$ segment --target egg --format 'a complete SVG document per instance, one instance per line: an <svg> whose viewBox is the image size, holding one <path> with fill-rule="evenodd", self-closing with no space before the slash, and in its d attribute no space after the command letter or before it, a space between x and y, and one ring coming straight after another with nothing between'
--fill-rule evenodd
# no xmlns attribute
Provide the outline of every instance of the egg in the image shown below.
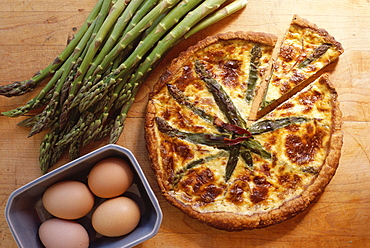
<svg viewBox="0 0 370 248"><path fill-rule="evenodd" d="M41 224L39 228L39 236L42 243L46 248L79 248L85 248L89 247L89 237L87 232L85 228L80 224L74 221L70 220L66 220L55 218L46 221Z"/></svg>
<svg viewBox="0 0 370 248"><path fill-rule="evenodd" d="M69 220L81 218L90 212L94 205L94 196L87 186L83 183L78 181L66 180L67 181L62 181L52 185L44 192L42 200L43 204L45 208L48 212L56 217Z"/></svg>
<svg viewBox="0 0 370 248"><path fill-rule="evenodd" d="M98 206L92 215L92 225L96 232L97 232L104 236L111 237L116 237L124 235L129 233L135 229L138 224L140 220L140 208L137 203L133 200L124 196L112 198L105 201Z"/></svg>
<svg viewBox="0 0 370 248"><path fill-rule="evenodd" d="M130 164L125 160L118 158L107 158L97 163L91 170L88 176L88 185L91 191L97 196L103 198L110 198L118 196L124 193L131 185L133 181L133 172L130 167Z"/></svg>

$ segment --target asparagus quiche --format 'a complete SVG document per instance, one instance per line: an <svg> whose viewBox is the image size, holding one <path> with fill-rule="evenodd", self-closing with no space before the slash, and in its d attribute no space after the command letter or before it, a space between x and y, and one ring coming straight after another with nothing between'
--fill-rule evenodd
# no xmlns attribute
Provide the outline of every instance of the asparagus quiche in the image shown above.
<svg viewBox="0 0 370 248"><path fill-rule="evenodd" d="M342 143L341 122L341 114L336 92L326 73L295 94L286 95L283 102L263 117L252 121L250 114L254 108L259 108L263 99L256 93L265 91L263 82L271 62L277 38L270 34L250 32L231 32L206 38L182 53L169 66L155 86L148 102L145 128L148 151L157 180L164 196L169 202L190 216L215 228L230 231L259 228L278 223L296 215L308 207L324 189L334 175L339 162Z"/></svg>

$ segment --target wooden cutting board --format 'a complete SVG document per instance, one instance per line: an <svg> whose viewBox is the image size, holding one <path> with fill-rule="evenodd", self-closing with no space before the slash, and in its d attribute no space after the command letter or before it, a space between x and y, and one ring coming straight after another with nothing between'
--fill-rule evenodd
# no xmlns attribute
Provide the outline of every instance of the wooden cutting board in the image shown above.
<svg viewBox="0 0 370 248"><path fill-rule="evenodd" d="M250 0L247 8L177 45L164 59L141 89L127 119L125 130L117 143L132 150L137 157L155 192L163 209L164 219L158 234L137 247L370 247L370 78L370 2L366 0L316 0L312 1L278 0ZM263 229L230 233L213 229L190 218L168 203L161 195L148 159L144 140L143 121L148 94L167 64L181 52L201 39L219 32L234 31L238 30L267 32L282 37L294 14L298 14L325 29L344 45L345 52L336 63L329 67L330 77L338 92L343 114L343 123L344 143L339 167L335 176L324 192L309 209L296 217L283 223ZM95 4L97 0L59 0L1 0L0 5L0 85L27 79L51 62L58 53L65 47L68 37L76 32ZM38 165L38 150L43 134L27 139L28 130L15 125L25 117L11 118L0 116L0 247L12 248L16 245L5 221L4 211L7 198L12 191L41 175ZM36 92L12 99L0 97L0 112L14 108L26 103ZM83 154L105 144L106 141L90 145L84 149ZM56 166L69 161L65 156Z"/></svg>

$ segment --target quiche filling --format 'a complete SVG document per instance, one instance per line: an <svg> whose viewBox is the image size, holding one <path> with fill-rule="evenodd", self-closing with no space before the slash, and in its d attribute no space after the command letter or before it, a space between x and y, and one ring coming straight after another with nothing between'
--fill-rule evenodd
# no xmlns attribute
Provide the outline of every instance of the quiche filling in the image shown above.
<svg viewBox="0 0 370 248"><path fill-rule="evenodd" d="M196 104L190 100L190 96L183 94L181 99L177 99L168 90L177 86L169 83L158 96L163 95L168 99L159 101L156 105L158 135L162 141L160 150L164 162L163 166L169 183L168 190L170 195L185 204L189 204L198 212L221 211L230 211L242 214L251 214L261 211L267 211L279 207L282 203L295 197L308 187L317 176L325 159L327 153L331 131L329 120L331 120L331 103L330 94L324 94L327 90L324 85L317 83L288 101L264 118L244 129L246 121L236 113L241 112L232 104L235 97L224 96L224 101L233 107L223 112L210 93L206 90L207 86L196 74L195 70L187 66L187 74L199 89L204 89L201 95L198 90L197 97L207 97L211 105L199 105L195 111ZM223 130L215 122L215 118L238 125L235 129L239 134L233 131ZM221 80L218 88L226 88L228 81ZM211 73L217 78L216 73L223 74L219 67ZM230 112L234 112L235 121L229 116ZM228 166L232 166L231 172L228 172ZM298 118L295 113L302 113ZM211 111L215 116L208 115ZM218 65L223 63L218 59ZM165 156L167 151L173 151ZM191 77L190 71L194 72ZM165 103L162 107L160 102ZM195 62L193 68L197 67Z"/></svg>

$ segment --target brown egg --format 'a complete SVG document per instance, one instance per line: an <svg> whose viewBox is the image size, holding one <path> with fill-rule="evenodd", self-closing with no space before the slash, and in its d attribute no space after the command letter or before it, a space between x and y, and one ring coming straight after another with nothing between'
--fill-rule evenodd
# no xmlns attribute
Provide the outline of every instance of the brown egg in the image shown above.
<svg viewBox="0 0 370 248"><path fill-rule="evenodd" d="M97 207L92 216L92 223L93 227L96 231L102 235L110 237L116 237L124 235L130 233L138 224L140 220L140 209L137 203L133 200L127 197L123 197L112 198L105 201Z"/></svg>
<svg viewBox="0 0 370 248"><path fill-rule="evenodd" d="M81 248L85 248L89 247L89 237L87 232L85 228L77 222L69 220L65 220L54 218L46 221L41 224L39 228L39 236L41 241L46 248L65 248L67 247L72 248L76 247Z"/></svg>
<svg viewBox="0 0 370 248"><path fill-rule="evenodd" d="M88 185L91 191L97 196L104 198L110 198L118 196L124 193L131 185L133 181L133 173L128 162L122 159L118 158L107 158L97 163L91 170L88 177Z"/></svg>
<svg viewBox="0 0 370 248"><path fill-rule="evenodd" d="M84 216L93 208L94 204L94 196L86 185L81 182L68 180L59 182L49 187L45 192L42 199L44 207L48 212L57 217L64 219L76 219L80 218Z"/></svg>

